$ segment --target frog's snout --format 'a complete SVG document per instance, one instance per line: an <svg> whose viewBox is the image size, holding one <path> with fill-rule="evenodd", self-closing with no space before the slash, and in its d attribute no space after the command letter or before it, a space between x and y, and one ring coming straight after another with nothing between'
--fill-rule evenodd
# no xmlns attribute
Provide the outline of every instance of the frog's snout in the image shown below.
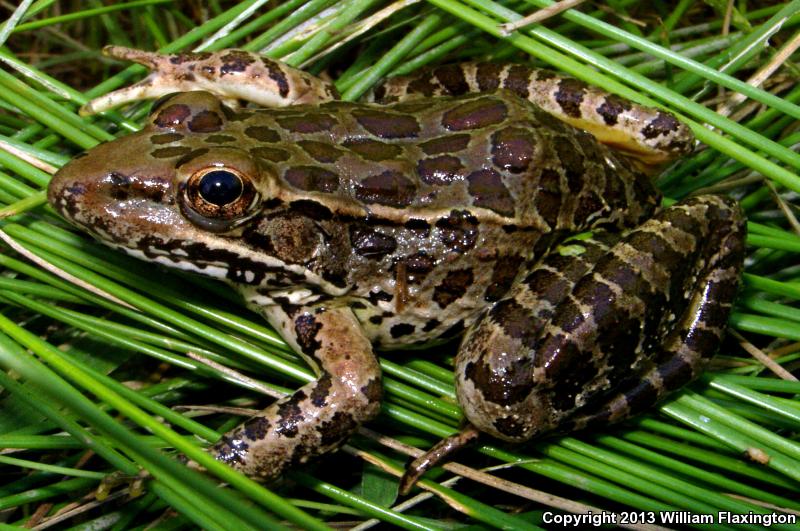
<svg viewBox="0 0 800 531"><path fill-rule="evenodd" d="M96 147L87 155L79 157L68 163L55 174L48 187L48 201L55 210L70 222L83 226L91 230L115 221L124 221L140 216L144 212L167 207L172 200L171 187L171 176L161 168L151 168L146 172L142 172L141 167L129 159L128 163L121 158L113 142ZM103 163L114 169L102 169Z"/></svg>

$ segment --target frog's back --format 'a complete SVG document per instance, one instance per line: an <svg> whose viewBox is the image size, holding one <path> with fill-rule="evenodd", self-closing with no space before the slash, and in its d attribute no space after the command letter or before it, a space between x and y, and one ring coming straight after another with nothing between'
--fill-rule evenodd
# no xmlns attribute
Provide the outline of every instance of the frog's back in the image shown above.
<svg viewBox="0 0 800 531"><path fill-rule="evenodd" d="M267 174L276 180L278 189L272 192L286 201L315 199L337 214L374 217L393 222L403 222L411 217L432 221L451 210L469 208L480 222L546 231L586 226L586 221L617 221L637 219L653 204L655 196L646 178L587 134L555 119L534 105L502 89L490 94L438 98L385 105L341 102L227 114L226 138L235 138L237 147L247 150Z"/></svg>

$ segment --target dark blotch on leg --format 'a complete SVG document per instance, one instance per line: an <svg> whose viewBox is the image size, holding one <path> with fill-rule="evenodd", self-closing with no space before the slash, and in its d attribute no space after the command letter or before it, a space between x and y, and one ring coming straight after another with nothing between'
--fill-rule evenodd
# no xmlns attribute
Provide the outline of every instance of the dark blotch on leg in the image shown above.
<svg viewBox="0 0 800 531"><path fill-rule="evenodd" d="M280 97L286 97L289 92L289 83L282 69L273 61L266 58L261 58L262 62L265 68L267 69L269 78L277 83L279 90Z"/></svg>
<svg viewBox="0 0 800 531"><path fill-rule="evenodd" d="M299 391L293 395L291 400L279 404L277 413L278 419L275 431L288 438L294 438L298 433L298 429L297 425L304 420L303 412L297 403L306 398L302 391Z"/></svg>
<svg viewBox="0 0 800 531"><path fill-rule="evenodd" d="M220 58L222 65L220 68L220 74L223 75L241 72L245 71L249 65L256 61L255 60L250 53L238 50L232 50Z"/></svg>
<svg viewBox="0 0 800 531"><path fill-rule="evenodd" d="M334 445L338 445L351 435L358 425L351 415L338 410L330 421L321 423L318 429L320 436L322 448Z"/></svg>
<svg viewBox="0 0 800 531"><path fill-rule="evenodd" d="M415 326L407 323L400 323L392 326L390 332L391 337L396 339L408 335L413 334L415 330Z"/></svg>
<svg viewBox="0 0 800 531"><path fill-rule="evenodd" d="M600 106L595 110L603 117L604 121L607 125L613 125L617 124L619 115L623 112L631 108L631 103L628 101L613 95L608 95Z"/></svg>
<svg viewBox="0 0 800 531"><path fill-rule="evenodd" d="M295 332L298 344L304 354L314 357L321 346L321 342L315 338L322 326L312 314L303 314L295 319Z"/></svg>
<svg viewBox="0 0 800 531"><path fill-rule="evenodd" d="M565 78L559 84L559 88L555 95L557 101L566 115L575 118L581 117L580 106L583 100L587 85L580 80L569 78Z"/></svg>
<svg viewBox="0 0 800 531"><path fill-rule="evenodd" d="M313 389L310 398L313 405L318 408L324 407L327 403L328 395L332 386L332 380L330 374L325 373L317 382L316 386Z"/></svg>
<svg viewBox="0 0 800 531"><path fill-rule="evenodd" d="M527 99L529 95L529 91L528 86L530 82L530 69L522 65L515 65L511 66L503 83L503 87L513 92L523 99Z"/></svg>
<svg viewBox="0 0 800 531"><path fill-rule="evenodd" d="M264 417L255 417L255 418L248 420L242 427L244 434L248 439L256 441L259 440L264 439L270 427L270 422Z"/></svg>
<svg viewBox="0 0 800 531"><path fill-rule="evenodd" d="M680 124L675 117L667 113L659 112L656 118L649 122L642 130L642 134L645 138L650 139L655 138L662 135L666 135L679 129Z"/></svg>

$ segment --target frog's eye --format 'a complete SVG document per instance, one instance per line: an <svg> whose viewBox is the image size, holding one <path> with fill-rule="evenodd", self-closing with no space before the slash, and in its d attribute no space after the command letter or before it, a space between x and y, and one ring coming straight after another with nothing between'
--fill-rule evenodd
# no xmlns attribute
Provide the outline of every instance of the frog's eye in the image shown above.
<svg viewBox="0 0 800 531"><path fill-rule="evenodd" d="M192 222L208 230L217 232L229 230L251 217L257 205L259 197L249 177L232 167L210 166L199 170L191 175L186 183L182 197L183 211Z"/></svg>
<svg viewBox="0 0 800 531"><path fill-rule="evenodd" d="M244 186L241 177L232 171L223 169L210 171L201 176L198 183L198 192L201 198L210 203L219 207L223 207L234 202L241 196Z"/></svg>

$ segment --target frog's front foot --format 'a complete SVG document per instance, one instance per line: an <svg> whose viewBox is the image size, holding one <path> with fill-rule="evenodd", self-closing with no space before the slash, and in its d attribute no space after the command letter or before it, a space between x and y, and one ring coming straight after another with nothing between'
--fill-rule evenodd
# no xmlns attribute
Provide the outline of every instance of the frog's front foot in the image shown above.
<svg viewBox="0 0 800 531"><path fill-rule="evenodd" d="M268 107L278 107L300 104L315 104L335 99L339 96L331 84L302 71L251 52L229 49L216 52L186 52L167 54L111 45L103 49L104 55L118 59L139 63L153 71L144 79L128 87L123 88L94 99L80 109L80 115L96 114L129 102L161 97L175 92L204 91L210 92L226 103L235 104L241 100Z"/></svg>
<svg viewBox="0 0 800 531"><path fill-rule="evenodd" d="M363 423L379 413L382 388L379 366L368 341L355 317L349 309L316 309L290 308L285 311L276 307L266 310L268 319L297 351L302 353L311 364L319 368L320 377L300 389L290 396L280 400L223 437L210 451L215 457L256 480L265 481L276 478L287 468L337 448Z"/></svg>

